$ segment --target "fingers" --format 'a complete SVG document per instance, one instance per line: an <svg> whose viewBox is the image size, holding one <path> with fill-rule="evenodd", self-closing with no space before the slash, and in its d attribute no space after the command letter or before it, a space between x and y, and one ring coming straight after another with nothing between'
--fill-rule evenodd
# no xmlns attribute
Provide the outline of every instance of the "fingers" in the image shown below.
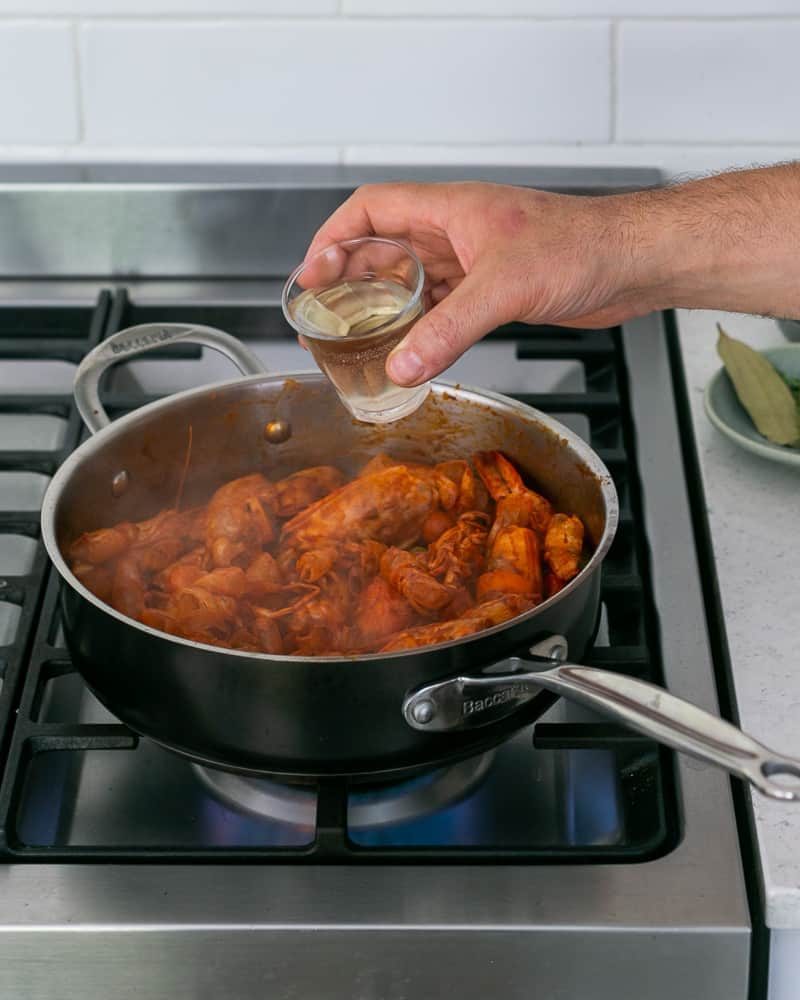
<svg viewBox="0 0 800 1000"><path fill-rule="evenodd" d="M493 292L491 272L484 277L481 269L476 269L416 323L404 340L396 347L387 360L387 373L394 383L410 386L419 384L443 372L474 343L497 326L509 320Z"/></svg>
<svg viewBox="0 0 800 1000"><path fill-rule="evenodd" d="M448 295L455 288L463 281L463 275L458 277L448 278L433 285L430 290L430 297L433 304L438 303Z"/></svg>
<svg viewBox="0 0 800 1000"><path fill-rule="evenodd" d="M443 185L429 184L389 184L364 185L347 199L328 219L316 233L306 253L306 259L333 243L368 235L401 235L408 232L410 225L431 225L442 228L442 217L446 210L446 192L442 190Z"/></svg>
<svg viewBox="0 0 800 1000"><path fill-rule="evenodd" d="M297 284L302 288L309 288L320 287L332 284L342 276L347 264L348 256L342 249L334 246L327 248L326 252L320 254L303 268L297 277Z"/></svg>
<svg viewBox="0 0 800 1000"><path fill-rule="evenodd" d="M412 282L416 282L416 266L409 257L406 249L394 243L381 240L370 240L354 245L332 245L309 257L297 276L297 284L304 288L318 288L331 285L342 279L349 280L362 278L366 275L393 276L398 280L407 279Z"/></svg>

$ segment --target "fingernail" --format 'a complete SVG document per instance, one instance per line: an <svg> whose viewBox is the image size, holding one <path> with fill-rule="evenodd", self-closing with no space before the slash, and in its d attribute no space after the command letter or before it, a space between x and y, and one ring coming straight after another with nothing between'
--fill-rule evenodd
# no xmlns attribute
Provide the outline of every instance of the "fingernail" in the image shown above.
<svg viewBox="0 0 800 1000"><path fill-rule="evenodd" d="M404 385L411 384L421 379L424 373L424 367L422 361L414 351L405 349L390 355L387 364L388 374L394 382Z"/></svg>

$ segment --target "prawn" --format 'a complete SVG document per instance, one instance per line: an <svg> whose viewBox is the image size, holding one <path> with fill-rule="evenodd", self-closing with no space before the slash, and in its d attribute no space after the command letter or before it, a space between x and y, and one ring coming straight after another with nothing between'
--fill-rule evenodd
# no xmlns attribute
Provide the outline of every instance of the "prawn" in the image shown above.
<svg viewBox="0 0 800 1000"><path fill-rule="evenodd" d="M284 525L281 538L281 548L296 557L304 552L337 545L344 542L361 542L369 540L401 546L413 544L420 535L423 522L436 503L435 489L401 465L370 475L359 477L308 507Z"/></svg>
<svg viewBox="0 0 800 1000"><path fill-rule="evenodd" d="M543 496L527 487L516 468L500 451L478 452L473 458L480 477L496 504L495 519L489 538L490 546L499 531L511 525L531 528L543 536L552 515L552 506Z"/></svg>
<svg viewBox="0 0 800 1000"><path fill-rule="evenodd" d="M503 623L523 613L533 607L533 603L522 595L507 594L479 604L468 610L458 619L413 627L397 634L382 647L381 652L391 652L416 648L432 644L460 639L492 626Z"/></svg>
<svg viewBox="0 0 800 1000"><path fill-rule="evenodd" d="M457 522L429 546L427 559L430 572L448 587L460 587L473 580L483 566L485 549L488 536L489 516L479 511L471 511L460 516Z"/></svg>
<svg viewBox="0 0 800 1000"><path fill-rule="evenodd" d="M539 537L530 528L510 525L500 529L490 544L487 559L487 570L477 579L476 594L478 601L505 594L517 594L530 599L533 604L541 603L543 590Z"/></svg>
<svg viewBox="0 0 800 1000"><path fill-rule="evenodd" d="M275 483L275 495L272 507L274 513L280 518L291 518L311 504L344 484L345 478L339 469L332 466L318 466L301 470Z"/></svg>
<svg viewBox="0 0 800 1000"><path fill-rule="evenodd" d="M397 632L408 629L418 621L418 616L408 600L381 576L375 576L362 592L355 616L355 625L359 644L366 648L375 648L387 640Z"/></svg>
<svg viewBox="0 0 800 1000"><path fill-rule="evenodd" d="M560 581L567 582L579 572L584 536L584 525L576 515L554 514L549 524L544 541L544 558L553 573Z"/></svg>
<svg viewBox="0 0 800 1000"><path fill-rule="evenodd" d="M380 561L381 576L398 591L406 599L413 609L421 613L428 613L440 610L453 598L453 589L444 585L428 572L423 558L398 548L393 547L386 550Z"/></svg>
<svg viewBox="0 0 800 1000"><path fill-rule="evenodd" d="M222 486L213 495L208 505L205 539L214 566L223 567L247 561L248 555L275 540L277 533L271 511L275 496L275 488L262 474L252 474L232 481Z"/></svg>

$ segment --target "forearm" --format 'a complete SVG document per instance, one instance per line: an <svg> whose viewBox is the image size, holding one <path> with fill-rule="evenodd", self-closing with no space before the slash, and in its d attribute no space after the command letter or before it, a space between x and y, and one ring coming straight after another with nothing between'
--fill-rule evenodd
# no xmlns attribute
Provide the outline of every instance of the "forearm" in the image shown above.
<svg viewBox="0 0 800 1000"><path fill-rule="evenodd" d="M514 321L586 327L610 326L657 309L680 307L719 309L800 318L800 164L736 172L662 189L596 198L560 195L532 189L483 184L392 184L361 187L318 231L308 255L334 242L370 234L401 235L422 259L433 304L391 355L386 367L391 378L400 385L416 385L442 372L472 344L497 326Z"/></svg>
<svg viewBox="0 0 800 1000"><path fill-rule="evenodd" d="M651 308L683 307L719 309L785 317L800 317L800 163L769 168L728 173L661 190L635 194L621 212L628 218L629 241L639 244L630 250L640 255L638 285L645 289Z"/></svg>

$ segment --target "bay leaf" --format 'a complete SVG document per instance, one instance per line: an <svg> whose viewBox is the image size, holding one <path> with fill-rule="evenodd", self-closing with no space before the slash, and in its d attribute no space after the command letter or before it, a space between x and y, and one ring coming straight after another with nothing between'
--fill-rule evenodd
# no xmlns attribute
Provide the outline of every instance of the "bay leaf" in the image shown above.
<svg viewBox="0 0 800 1000"><path fill-rule="evenodd" d="M792 445L800 439L800 423L796 404L791 391L773 365L762 355L744 343L730 336L717 324L719 335L717 350L732 381L739 399L753 421L759 433L772 442L781 445Z"/></svg>

